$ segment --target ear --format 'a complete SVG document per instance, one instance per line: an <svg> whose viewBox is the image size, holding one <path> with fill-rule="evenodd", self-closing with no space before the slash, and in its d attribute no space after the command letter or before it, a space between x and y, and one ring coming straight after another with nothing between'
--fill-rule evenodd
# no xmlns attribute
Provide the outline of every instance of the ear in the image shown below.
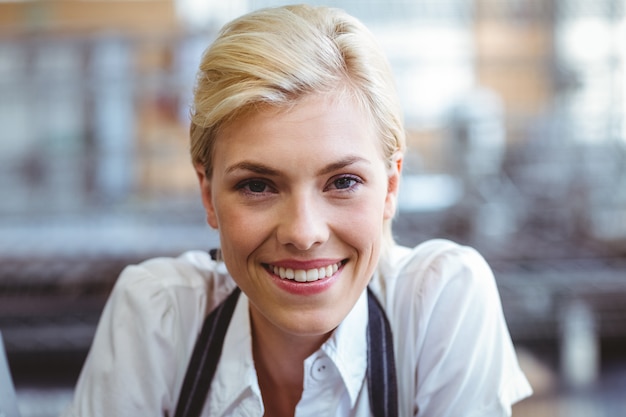
<svg viewBox="0 0 626 417"><path fill-rule="evenodd" d="M207 222L212 228L217 229L218 225L215 209L212 198L212 186L211 179L207 177L205 169L203 165L198 163L199 164L193 164L199 181L202 201L203 206L204 206L207 218Z"/></svg>
<svg viewBox="0 0 626 417"><path fill-rule="evenodd" d="M393 155L391 162L391 166L388 170L387 175L388 175L387 192L384 210L384 219L386 220L394 217L396 210L400 181L403 159L403 155L400 151Z"/></svg>

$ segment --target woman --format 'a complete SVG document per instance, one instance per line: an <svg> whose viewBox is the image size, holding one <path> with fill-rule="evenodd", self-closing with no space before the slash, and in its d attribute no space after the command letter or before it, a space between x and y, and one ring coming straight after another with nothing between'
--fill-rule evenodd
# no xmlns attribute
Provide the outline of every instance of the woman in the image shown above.
<svg viewBox="0 0 626 417"><path fill-rule="evenodd" d="M511 404L531 393L529 386L516 361L492 273L482 258L472 249L437 239L410 249L395 245L391 236L391 220L395 211L404 146L401 113L387 62L368 31L355 19L335 9L294 6L255 11L228 24L203 56L196 87L191 132L191 152L209 225L219 231L221 250L216 261L203 252L189 252L176 259L155 259L124 270L106 307L67 415L84 416L191 415L214 416L509 416Z"/></svg>

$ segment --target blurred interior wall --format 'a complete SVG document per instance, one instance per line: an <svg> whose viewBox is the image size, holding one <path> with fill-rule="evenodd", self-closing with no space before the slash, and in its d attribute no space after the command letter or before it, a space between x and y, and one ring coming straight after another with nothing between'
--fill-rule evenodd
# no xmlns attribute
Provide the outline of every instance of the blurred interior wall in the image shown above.
<svg viewBox="0 0 626 417"><path fill-rule="evenodd" d="M92 0L88 1L72 0L35 0L33 1L0 2L0 26L5 33L11 31L18 33L25 33L42 30L64 32L80 31L86 34L101 31L130 31L144 33L164 33L177 29L179 24L173 0Z"/></svg>

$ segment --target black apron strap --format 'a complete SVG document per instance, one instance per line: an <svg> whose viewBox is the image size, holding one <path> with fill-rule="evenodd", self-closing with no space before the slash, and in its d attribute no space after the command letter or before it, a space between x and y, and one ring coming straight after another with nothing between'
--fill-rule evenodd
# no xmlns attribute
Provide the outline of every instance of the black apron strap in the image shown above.
<svg viewBox="0 0 626 417"><path fill-rule="evenodd" d="M240 292L238 288L206 318L194 349L185 377L176 409L175 417L200 417L221 354L224 338ZM371 412L374 417L398 417L397 387L393 343L391 328L384 311L381 305L368 287L368 298L369 320L367 337L368 347L368 369L367 373Z"/></svg>
<svg viewBox="0 0 626 417"><path fill-rule="evenodd" d="M197 340L188 366L175 413L175 417L183 417L200 416L222 351L223 342L241 290L237 287L205 320L199 336Z"/></svg>
<svg viewBox="0 0 626 417"><path fill-rule="evenodd" d="M398 417L397 382L392 333L391 328L383 308L368 286L368 306L369 316L367 337L368 347L368 385L370 400L371 414L375 417Z"/></svg>

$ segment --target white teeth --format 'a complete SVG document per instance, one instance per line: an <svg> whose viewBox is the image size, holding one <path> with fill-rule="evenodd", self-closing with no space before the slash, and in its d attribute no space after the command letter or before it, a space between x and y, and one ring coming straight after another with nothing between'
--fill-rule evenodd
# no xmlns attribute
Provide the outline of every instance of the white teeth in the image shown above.
<svg viewBox="0 0 626 417"><path fill-rule="evenodd" d="M309 282L315 281L319 279L319 274L318 269L311 269L306 272L306 277Z"/></svg>
<svg viewBox="0 0 626 417"><path fill-rule="evenodd" d="M273 273L283 279L287 279L294 280L298 282L312 282L324 278L332 276L338 270L342 263L335 264L320 268L307 270L286 268L283 267L271 266Z"/></svg>
<svg viewBox="0 0 626 417"><path fill-rule="evenodd" d="M300 282L306 282L307 278L307 274L305 270L296 270L294 271L295 277L295 281Z"/></svg>

